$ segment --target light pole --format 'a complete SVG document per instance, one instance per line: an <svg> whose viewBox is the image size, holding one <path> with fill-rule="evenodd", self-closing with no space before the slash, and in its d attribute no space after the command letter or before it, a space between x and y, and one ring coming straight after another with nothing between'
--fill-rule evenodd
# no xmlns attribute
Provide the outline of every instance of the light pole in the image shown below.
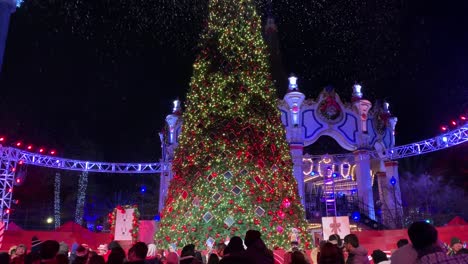
<svg viewBox="0 0 468 264"><path fill-rule="evenodd" d="M390 184L392 185L394 201L395 219L395 223L399 223L397 225L401 224L400 223L400 218L397 205L396 190L396 179L393 175L390 180Z"/></svg>

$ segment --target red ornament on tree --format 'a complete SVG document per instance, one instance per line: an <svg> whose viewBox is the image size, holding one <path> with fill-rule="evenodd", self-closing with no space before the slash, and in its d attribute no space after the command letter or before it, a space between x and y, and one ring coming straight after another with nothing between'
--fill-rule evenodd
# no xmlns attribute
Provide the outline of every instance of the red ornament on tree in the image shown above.
<svg viewBox="0 0 468 264"><path fill-rule="evenodd" d="M284 219L285 217L285 213L281 210L279 210L277 214L280 219Z"/></svg>

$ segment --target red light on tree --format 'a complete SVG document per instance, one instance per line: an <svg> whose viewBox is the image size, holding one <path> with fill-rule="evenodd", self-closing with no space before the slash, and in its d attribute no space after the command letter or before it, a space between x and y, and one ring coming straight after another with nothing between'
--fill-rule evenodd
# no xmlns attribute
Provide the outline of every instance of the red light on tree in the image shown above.
<svg viewBox="0 0 468 264"><path fill-rule="evenodd" d="M22 143L21 142L17 142L16 145L17 147L21 147L22 145Z"/></svg>
<svg viewBox="0 0 468 264"><path fill-rule="evenodd" d="M26 148L29 150L32 150L33 146L32 148L32 145L30 145Z"/></svg>
<svg viewBox="0 0 468 264"><path fill-rule="evenodd" d="M51 150L50 153L51 155L55 155L56 153L56 151L55 150Z"/></svg>

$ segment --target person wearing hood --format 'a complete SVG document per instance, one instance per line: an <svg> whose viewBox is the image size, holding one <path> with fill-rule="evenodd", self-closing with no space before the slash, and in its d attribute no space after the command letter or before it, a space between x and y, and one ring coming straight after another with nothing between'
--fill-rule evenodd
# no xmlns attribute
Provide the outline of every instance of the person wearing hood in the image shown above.
<svg viewBox="0 0 468 264"><path fill-rule="evenodd" d="M363 247L359 245L359 241L357 236L354 234L349 234L344 237L344 246L345 248L348 252L348 258L346 262L346 264L368 264L370 263L368 257L368 250Z"/></svg>

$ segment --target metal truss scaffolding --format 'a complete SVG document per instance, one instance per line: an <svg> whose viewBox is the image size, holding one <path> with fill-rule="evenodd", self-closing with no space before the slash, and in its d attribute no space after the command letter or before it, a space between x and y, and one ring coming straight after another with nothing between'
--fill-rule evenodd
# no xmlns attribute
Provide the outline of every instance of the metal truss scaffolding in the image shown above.
<svg viewBox="0 0 468 264"><path fill-rule="evenodd" d="M12 196L14 188L16 164L20 161L24 164L66 170L86 172L109 173L132 174L158 174L168 172L171 168L171 164L162 162L150 163L115 163L75 160L38 154L11 147L4 147L0 145L0 217L7 227L11 208ZM468 141L468 123L464 126L433 138L414 143L393 148L383 153L379 153L375 151L369 151L369 155L370 159L380 159L391 160L428 153L447 148L464 143ZM345 154L329 155L333 160L346 160L350 161L354 160L354 153ZM313 159L321 159L323 156L309 156Z"/></svg>

